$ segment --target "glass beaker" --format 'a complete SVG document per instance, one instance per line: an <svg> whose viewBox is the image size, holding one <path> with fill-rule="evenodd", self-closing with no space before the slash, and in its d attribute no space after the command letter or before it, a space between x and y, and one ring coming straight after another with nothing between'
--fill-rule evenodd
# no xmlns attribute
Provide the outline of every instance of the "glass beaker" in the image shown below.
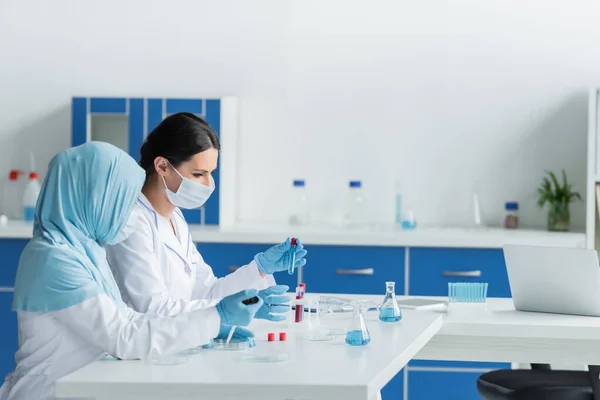
<svg viewBox="0 0 600 400"><path fill-rule="evenodd" d="M380 309L379 317L380 321L385 322L396 322L402 319L402 313L398 305L395 293L395 282L386 282L386 292L384 300L382 305Z"/></svg>
<svg viewBox="0 0 600 400"><path fill-rule="evenodd" d="M347 331L345 340L348 345L355 346L363 346L369 344L371 340L370 335L366 326L362 313L361 307L359 303L353 303L353 318Z"/></svg>

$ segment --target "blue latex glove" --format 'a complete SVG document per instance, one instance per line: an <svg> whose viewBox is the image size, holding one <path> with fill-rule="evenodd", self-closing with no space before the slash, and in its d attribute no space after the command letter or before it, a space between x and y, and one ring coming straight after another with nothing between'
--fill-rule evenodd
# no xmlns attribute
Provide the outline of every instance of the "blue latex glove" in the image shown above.
<svg viewBox="0 0 600 400"><path fill-rule="evenodd" d="M253 332L245 328L238 326L237 325L232 338L234 338L242 340L246 340L254 337ZM231 330L232 326L228 325L222 323L220 327L219 334L215 339L227 339L228 336Z"/></svg>
<svg viewBox="0 0 600 400"><path fill-rule="evenodd" d="M286 320L286 317L281 315L273 315L287 312L290 310L290 306L286 304L291 300L291 297L282 295L289 290L289 286L285 285L276 285L263 290L259 291L258 297L262 299L264 303L255 316L255 318L273 321L279 321Z"/></svg>
<svg viewBox="0 0 600 400"><path fill-rule="evenodd" d="M251 321L263 304L263 300L259 298L258 303L246 305L241 302L253 297L258 296L258 290L254 289L248 289L223 298L216 306L217 310L221 319L221 323L226 325L247 326Z"/></svg>
<svg viewBox="0 0 600 400"><path fill-rule="evenodd" d="M265 274L273 274L274 272L287 271L292 260L295 251L295 257L294 270L305 265L306 261L305 256L307 252L303 247L299 239L297 239L296 246L292 246L290 237L284 242L270 248L264 252L259 253L255 255L254 259L261 271Z"/></svg>

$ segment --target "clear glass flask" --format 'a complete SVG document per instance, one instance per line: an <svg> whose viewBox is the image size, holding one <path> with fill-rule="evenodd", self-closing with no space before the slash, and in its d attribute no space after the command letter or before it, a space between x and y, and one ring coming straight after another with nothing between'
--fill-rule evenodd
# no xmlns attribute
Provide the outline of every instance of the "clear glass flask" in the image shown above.
<svg viewBox="0 0 600 400"><path fill-rule="evenodd" d="M379 317L380 321L385 322L396 322L402 320L402 313L398 305L395 293L395 282L386 282L386 292L385 297L380 309Z"/></svg>
<svg viewBox="0 0 600 400"><path fill-rule="evenodd" d="M369 344L371 340L369 332L367 328L363 317L360 303L353 303L353 318L347 331L345 340L348 345L355 346L363 346Z"/></svg>

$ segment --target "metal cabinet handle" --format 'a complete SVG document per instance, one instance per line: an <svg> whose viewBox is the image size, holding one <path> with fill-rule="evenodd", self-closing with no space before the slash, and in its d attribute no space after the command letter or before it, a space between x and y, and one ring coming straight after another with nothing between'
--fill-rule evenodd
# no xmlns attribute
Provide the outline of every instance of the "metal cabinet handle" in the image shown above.
<svg viewBox="0 0 600 400"><path fill-rule="evenodd" d="M14 287L0 287L0 293L3 293L14 292Z"/></svg>
<svg viewBox="0 0 600 400"><path fill-rule="evenodd" d="M241 268L240 266L229 266L228 269L230 272L234 272Z"/></svg>
<svg viewBox="0 0 600 400"><path fill-rule="evenodd" d="M481 270L463 271L450 271L444 270L443 272L443 276L448 277L481 277L482 273Z"/></svg>
<svg viewBox="0 0 600 400"><path fill-rule="evenodd" d="M367 268L363 269L336 269L336 274L339 275L373 275L374 273L374 269L372 268Z"/></svg>

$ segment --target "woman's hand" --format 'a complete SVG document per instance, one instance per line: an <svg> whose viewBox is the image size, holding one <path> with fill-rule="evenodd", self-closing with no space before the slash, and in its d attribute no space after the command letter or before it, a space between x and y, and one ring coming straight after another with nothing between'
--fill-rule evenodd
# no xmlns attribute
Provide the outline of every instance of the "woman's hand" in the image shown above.
<svg viewBox="0 0 600 400"><path fill-rule="evenodd" d="M306 261L305 257L307 253L300 241L300 239L296 239L296 244L292 246L292 239L288 237L286 241L278 245L272 247L264 252L259 253L253 257L260 270L263 274L273 274L274 272L285 271L292 267L292 271L305 265Z"/></svg>

